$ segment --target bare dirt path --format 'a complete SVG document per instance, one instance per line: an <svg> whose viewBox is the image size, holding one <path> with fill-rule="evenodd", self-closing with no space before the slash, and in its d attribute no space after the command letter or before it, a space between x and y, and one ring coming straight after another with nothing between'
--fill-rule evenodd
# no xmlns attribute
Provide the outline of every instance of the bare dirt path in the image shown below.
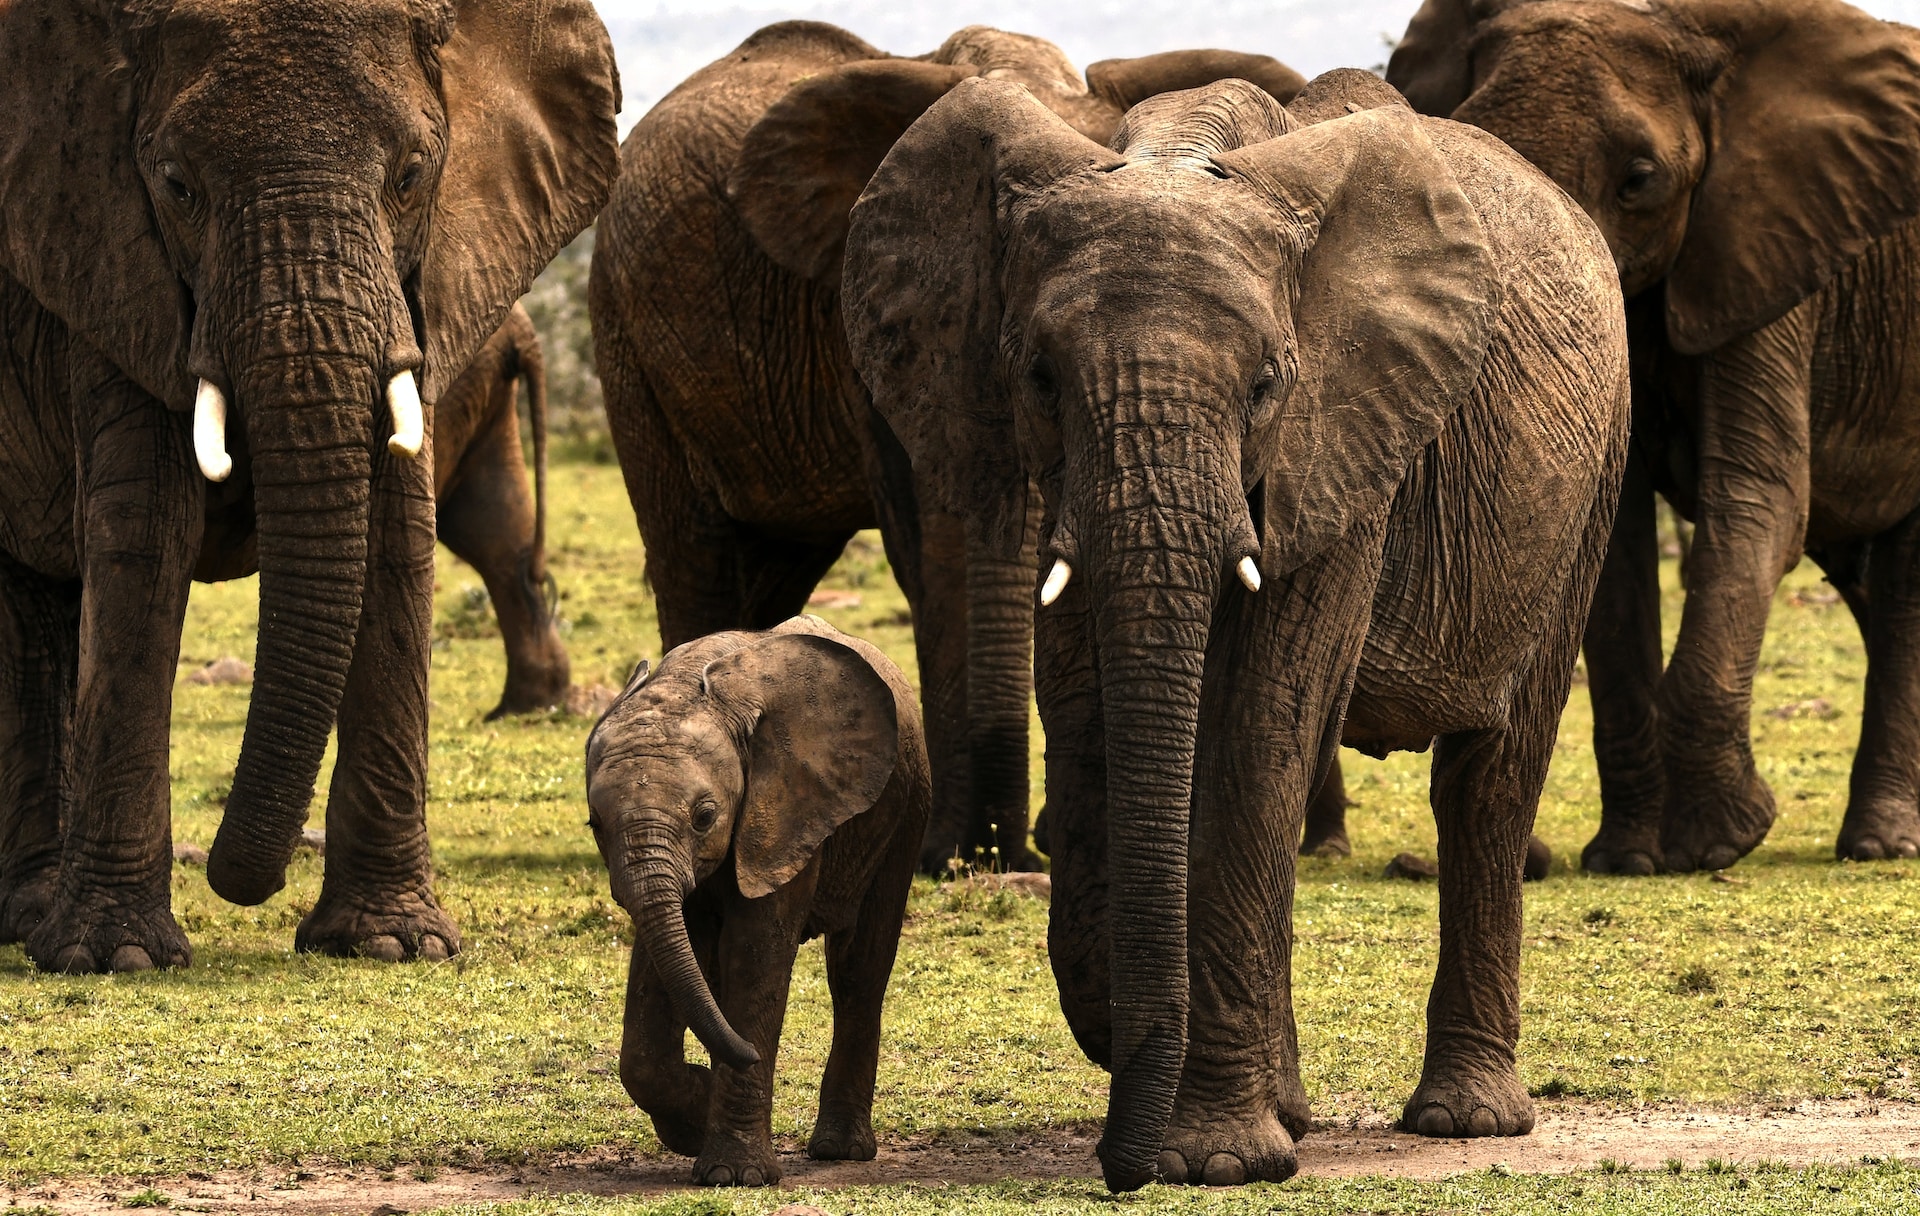
<svg viewBox="0 0 1920 1216"><path fill-rule="evenodd" d="M1633 1110L1561 1104L1543 1109L1536 1130L1528 1137L1490 1140L1426 1140L1378 1126L1318 1129L1299 1145L1301 1174L1336 1178L1378 1174L1431 1180L1502 1164L1518 1173L1565 1173L1591 1169L1608 1160L1637 1169L1658 1168L1671 1159L1695 1168L1708 1160L1848 1164L1871 1158L1920 1156L1920 1104L1810 1101L1788 1110L1733 1111L1662 1107ZM623 1156L602 1151L516 1168L443 1168L422 1179L405 1168L387 1180L371 1168L318 1167L293 1171L271 1169L148 1179L66 1179L11 1189L0 1185L13 1206L78 1214L124 1212L126 1199L148 1186L168 1197L175 1211L393 1216L454 1204L506 1200L539 1194L647 1195L686 1187L690 1163L678 1157ZM980 1184L1006 1179L1045 1180L1098 1177L1094 1128L1071 1128L994 1137L947 1136L937 1140L883 1143L877 1160L865 1163L814 1163L792 1146L782 1153L783 1185L828 1188L906 1183Z"/></svg>

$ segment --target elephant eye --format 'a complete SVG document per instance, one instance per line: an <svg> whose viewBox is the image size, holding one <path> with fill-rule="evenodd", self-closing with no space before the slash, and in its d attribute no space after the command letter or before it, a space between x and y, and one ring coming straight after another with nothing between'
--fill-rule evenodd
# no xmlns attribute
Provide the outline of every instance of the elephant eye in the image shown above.
<svg viewBox="0 0 1920 1216"><path fill-rule="evenodd" d="M426 160L423 154L416 152L410 156L395 179L394 188L395 195L399 202L405 205L412 202L424 177Z"/></svg>
<svg viewBox="0 0 1920 1216"><path fill-rule="evenodd" d="M1618 197L1624 203L1631 203L1641 198L1654 183L1658 175L1658 166L1648 158L1636 158L1630 163L1618 190Z"/></svg>
<svg viewBox="0 0 1920 1216"><path fill-rule="evenodd" d="M1250 413L1256 423L1263 420L1264 414L1273 403L1279 380L1278 367L1271 358L1263 362L1249 395Z"/></svg>
<svg viewBox="0 0 1920 1216"><path fill-rule="evenodd" d="M1059 391L1058 378L1052 361L1045 355L1039 355L1031 364L1027 374L1029 383L1035 396L1042 405L1050 407L1057 402Z"/></svg>
<svg viewBox="0 0 1920 1216"><path fill-rule="evenodd" d="M159 163L158 170L169 193L176 203L182 206L190 206L194 199L194 193L182 167L177 163L169 160Z"/></svg>
<svg viewBox="0 0 1920 1216"><path fill-rule="evenodd" d="M692 816L692 824L696 832L704 833L712 828L717 818L717 808L713 802L704 800L694 808Z"/></svg>

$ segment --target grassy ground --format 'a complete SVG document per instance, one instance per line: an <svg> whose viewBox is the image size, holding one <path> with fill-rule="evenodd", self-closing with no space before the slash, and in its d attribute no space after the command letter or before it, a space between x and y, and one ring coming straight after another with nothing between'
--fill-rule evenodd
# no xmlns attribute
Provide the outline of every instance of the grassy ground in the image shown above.
<svg viewBox="0 0 1920 1216"><path fill-rule="evenodd" d="M467 934L465 952L447 964L403 966L292 956L292 929L316 896L320 863L303 853L283 894L255 910L221 904L197 868L176 867L174 901L197 952L188 971L106 979L38 976L17 947L0 947L0 1178L170 1171L323 1159L408 1165L503 1159L605 1145L653 1151L653 1135L617 1085L615 1059L628 936L585 826L580 771L586 720L559 714L483 724L504 666L477 575L443 553L433 674L432 818L441 895ZM1787 1103L1806 1095L1913 1099L1920 1056L1920 978L1908 970L1919 862L1840 865L1830 859L1857 727L1864 657L1850 617L1807 567L1782 587L1759 681L1756 751L1782 807L1772 838L1728 876L1632 880L1581 876L1574 867L1598 814L1585 692L1576 688L1540 814L1540 832L1560 854L1552 879L1529 890L1522 1074L1546 1099ZM894 979L875 1119L884 1133L944 1137L1091 1119L1104 1109L1105 1077L1078 1054L1058 1012L1044 951L1044 908L1009 896L962 895L921 883ZM1376 1118L1395 1113L1417 1075L1424 1003L1437 943L1433 888L1379 877L1394 852L1432 850L1423 755L1373 762L1348 753L1355 857L1302 865L1297 992L1307 1089L1323 1119ZM613 683L658 646L636 532L614 467L565 463L554 470L554 556L578 681ZM176 839L209 843L237 750L248 691L181 683L176 697L173 763ZM797 972L773 1120L777 1135L805 1135L827 1046L827 1000L818 947L808 948ZM1416 1187L1421 1204L1529 1211L1578 1185L1597 1203L1633 1194L1679 1210L1730 1178L1686 1175L1552 1183L1478 1177L1454 1198ZM906 613L876 543L861 537L827 583L860 599L820 610L838 626L874 639L912 670ZM195 589L182 671L221 654L252 655L255 589L246 582ZM1915 1190L1915 1174L1864 1171L1753 1177L1740 1202L1817 1184L1864 1209ZM1396 1211L1389 1193L1311 1184L1301 1202ZM1071 1188L979 1192L981 1202L1074 1207L1089 1193Z"/></svg>

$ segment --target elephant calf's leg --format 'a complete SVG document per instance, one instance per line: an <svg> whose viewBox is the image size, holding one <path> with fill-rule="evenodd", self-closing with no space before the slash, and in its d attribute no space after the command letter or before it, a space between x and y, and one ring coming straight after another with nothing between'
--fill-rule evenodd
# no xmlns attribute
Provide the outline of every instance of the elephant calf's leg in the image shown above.
<svg viewBox="0 0 1920 1216"><path fill-rule="evenodd" d="M713 1075L705 1066L690 1064L684 1058L686 1026L673 1009L667 993L654 974L644 946L636 942L630 961L620 1059L620 1078L630 1098L651 1118L657 1138L671 1152L696 1158L702 1151Z"/></svg>
<svg viewBox="0 0 1920 1216"><path fill-rule="evenodd" d="M1848 808L1835 847L1839 859L1866 860L1914 856L1920 852L1920 516L1914 516L1873 542L1867 570L1869 612L1865 617L1869 661L1861 737L1852 773Z"/></svg>
<svg viewBox="0 0 1920 1216"><path fill-rule="evenodd" d="M61 796L77 674L80 584L48 579L0 555L0 943L20 941L39 923L53 897L60 854Z"/></svg>
<svg viewBox="0 0 1920 1216"><path fill-rule="evenodd" d="M774 894L754 900L731 896L722 917L721 937L711 975L718 979L715 993L727 1022L760 1053L759 1062L742 1071L722 1063L715 1067L707 1121L707 1136L692 1171L695 1184L717 1186L766 1186L778 1182L782 1174L771 1141L771 1110L774 1074L793 965L818 869L817 864Z"/></svg>

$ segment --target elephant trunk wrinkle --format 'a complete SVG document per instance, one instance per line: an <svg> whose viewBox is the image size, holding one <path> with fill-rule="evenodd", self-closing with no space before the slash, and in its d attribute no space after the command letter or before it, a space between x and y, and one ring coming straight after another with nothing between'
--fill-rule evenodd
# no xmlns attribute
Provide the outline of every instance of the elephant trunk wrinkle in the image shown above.
<svg viewBox="0 0 1920 1216"><path fill-rule="evenodd" d="M685 901L689 885L674 866L656 859L637 880L628 880L633 889L636 947L646 952L674 1008L717 1062L743 1072L761 1062L758 1051L735 1032L716 1002L692 948L685 921Z"/></svg>

